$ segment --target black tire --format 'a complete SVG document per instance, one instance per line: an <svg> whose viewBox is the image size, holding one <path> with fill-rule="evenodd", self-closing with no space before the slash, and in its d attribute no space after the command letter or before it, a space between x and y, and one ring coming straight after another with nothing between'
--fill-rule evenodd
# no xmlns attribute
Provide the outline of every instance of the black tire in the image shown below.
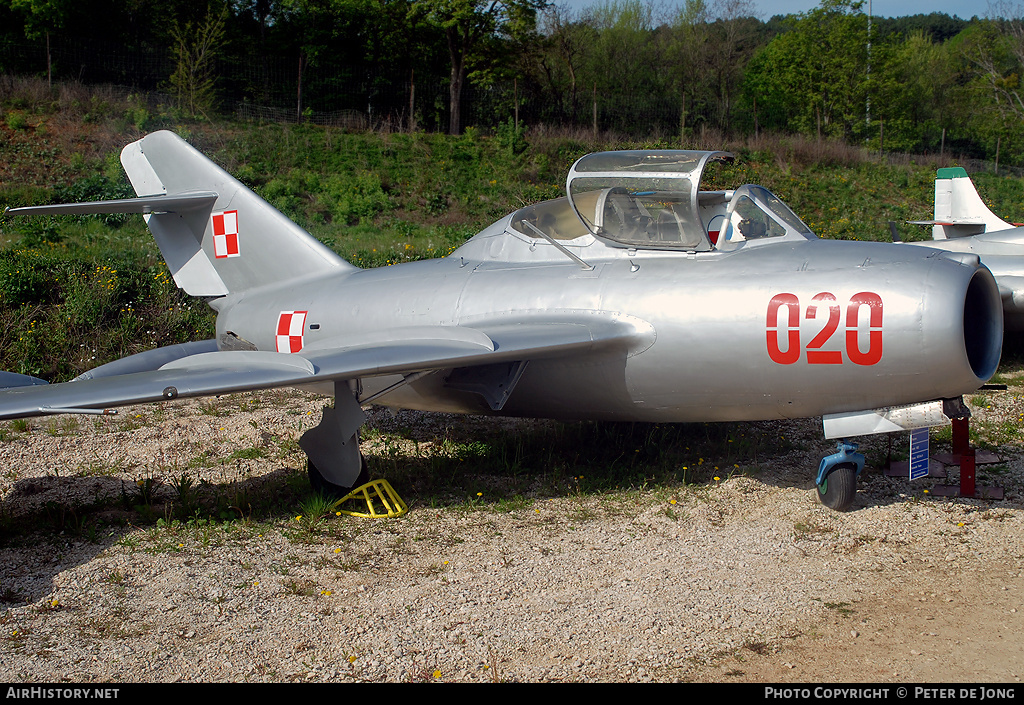
<svg viewBox="0 0 1024 705"><path fill-rule="evenodd" d="M332 483L324 478L320 471L311 461L307 460L307 471L312 489L328 497L340 499L350 493L353 488L361 486L369 481L368 465L364 456L360 453L360 472L354 484L350 487L345 487Z"/></svg>
<svg viewBox="0 0 1024 705"><path fill-rule="evenodd" d="M856 495L857 481L857 475L856 466L850 463L844 463L836 466L827 474L822 484L817 485L817 495L821 504L837 511L846 511L853 503Z"/></svg>

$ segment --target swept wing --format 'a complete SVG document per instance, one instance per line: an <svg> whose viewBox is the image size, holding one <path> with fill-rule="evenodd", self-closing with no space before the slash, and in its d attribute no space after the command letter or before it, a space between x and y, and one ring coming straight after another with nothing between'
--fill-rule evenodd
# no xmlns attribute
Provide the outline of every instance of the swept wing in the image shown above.
<svg viewBox="0 0 1024 705"><path fill-rule="evenodd" d="M82 412L157 401L386 375L415 373L563 356L632 342L643 336L631 325L620 321L596 319L584 321L554 321L541 323L497 324L481 329L458 326L430 326L392 329L388 339L341 348L312 349L298 354L251 350L200 352L171 360L154 369L109 375L96 375L66 383L47 385L27 376L11 377L10 387L0 392L0 420L66 412Z"/></svg>

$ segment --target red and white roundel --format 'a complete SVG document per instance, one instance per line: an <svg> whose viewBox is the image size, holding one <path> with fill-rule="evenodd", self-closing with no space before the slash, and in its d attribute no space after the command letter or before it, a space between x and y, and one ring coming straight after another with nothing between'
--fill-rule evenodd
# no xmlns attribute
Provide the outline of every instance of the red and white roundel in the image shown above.
<svg viewBox="0 0 1024 705"><path fill-rule="evenodd" d="M294 353L301 351L303 344L303 333L307 311L282 311L279 315L276 338L276 346L277 352Z"/></svg>
<svg viewBox="0 0 1024 705"><path fill-rule="evenodd" d="M239 244L238 217L236 210L212 214L214 254L216 258L240 257Z"/></svg>

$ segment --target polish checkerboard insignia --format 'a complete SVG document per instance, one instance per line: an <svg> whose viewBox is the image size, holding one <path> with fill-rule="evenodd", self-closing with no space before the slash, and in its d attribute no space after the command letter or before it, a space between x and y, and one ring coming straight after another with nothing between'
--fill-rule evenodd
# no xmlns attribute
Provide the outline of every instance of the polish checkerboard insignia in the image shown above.
<svg viewBox="0 0 1024 705"><path fill-rule="evenodd" d="M307 311L282 311L279 315L276 338L276 348L278 352L295 353L301 351L303 344L303 333Z"/></svg>
<svg viewBox="0 0 1024 705"><path fill-rule="evenodd" d="M240 257L238 222L237 210L233 210L212 214L214 253L216 258Z"/></svg>

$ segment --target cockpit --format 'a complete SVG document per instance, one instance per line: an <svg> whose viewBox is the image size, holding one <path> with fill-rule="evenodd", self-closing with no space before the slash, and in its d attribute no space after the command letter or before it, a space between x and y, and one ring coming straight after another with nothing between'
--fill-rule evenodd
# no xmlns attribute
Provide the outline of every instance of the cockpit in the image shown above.
<svg viewBox="0 0 1024 705"><path fill-rule="evenodd" d="M570 170L566 184L567 197L531 205L513 213L510 225L516 231L530 237L562 242L590 236L619 247L697 252L734 249L745 243L779 238L804 239L815 237L811 230L776 196L762 186L748 185L725 191L700 191L699 184L705 165L712 160L732 160L732 155L725 152L684 151L623 151L592 154L579 159Z"/></svg>

